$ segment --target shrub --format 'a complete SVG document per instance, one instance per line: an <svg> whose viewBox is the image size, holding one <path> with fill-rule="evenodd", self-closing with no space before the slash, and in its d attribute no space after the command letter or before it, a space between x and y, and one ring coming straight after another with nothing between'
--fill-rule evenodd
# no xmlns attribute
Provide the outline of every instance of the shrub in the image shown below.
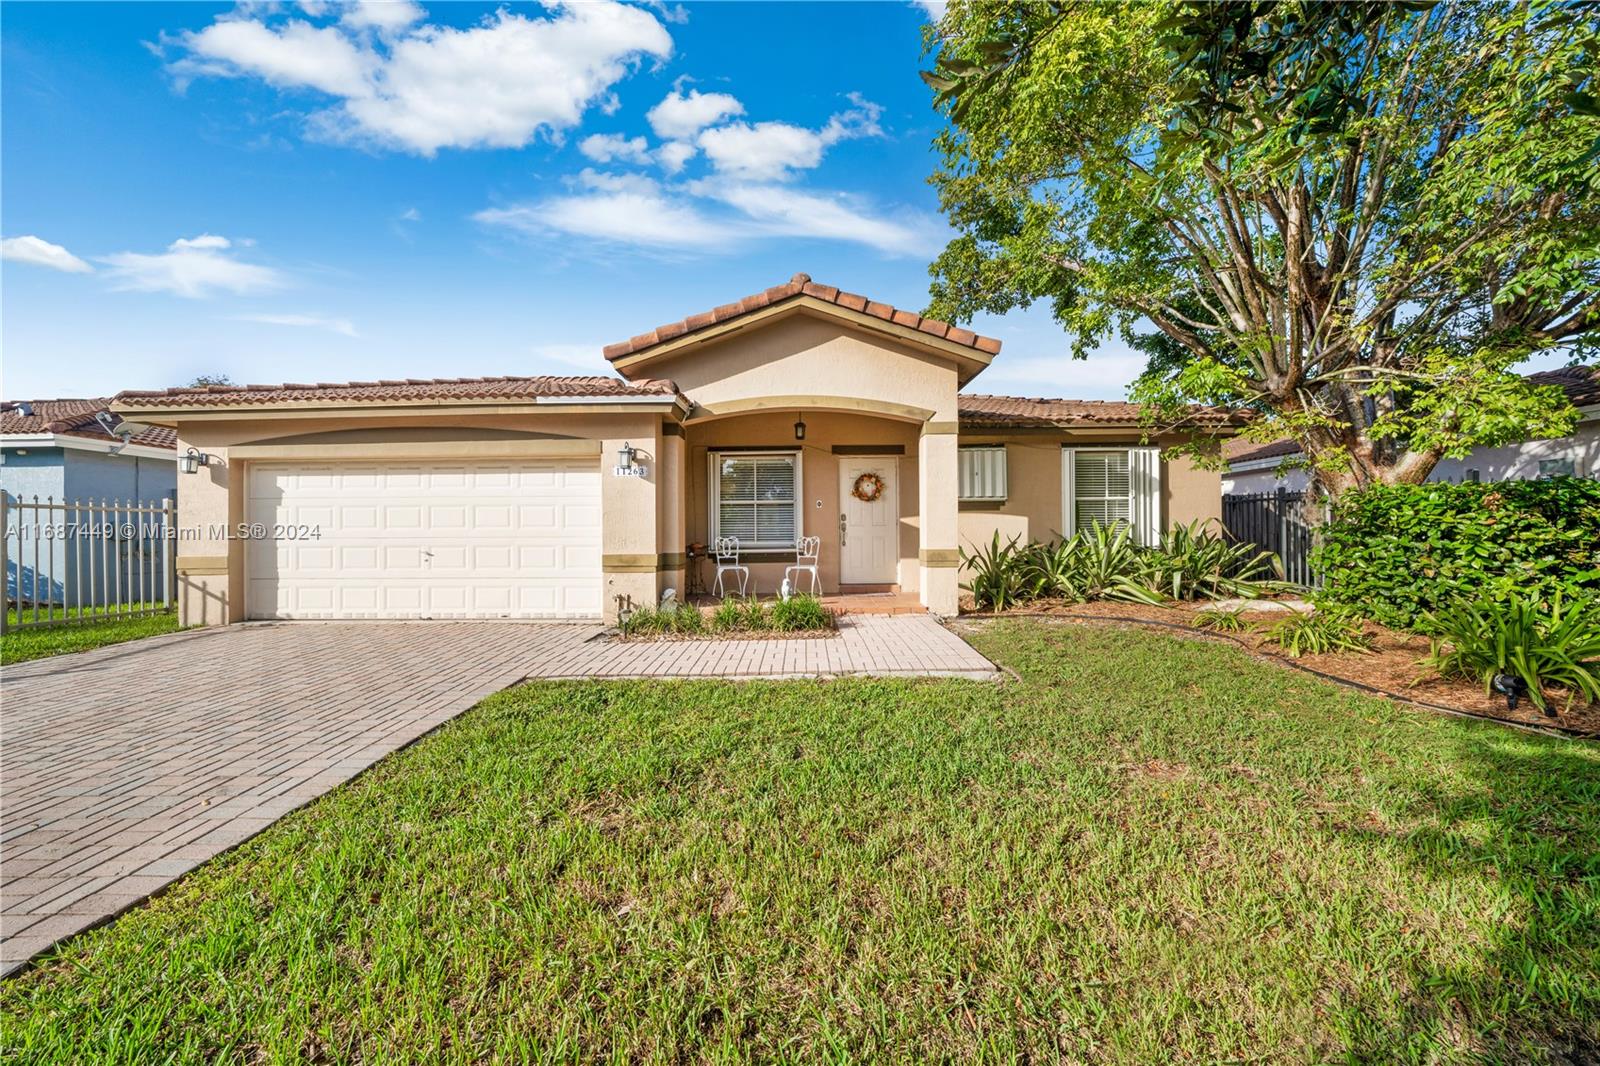
<svg viewBox="0 0 1600 1066"><path fill-rule="evenodd" d="M753 598L742 600L730 597L723 600L713 614L710 627L717 632L736 632L759 631L768 628L767 607Z"/></svg>
<svg viewBox="0 0 1600 1066"><path fill-rule="evenodd" d="M1362 631L1359 621L1347 614L1334 610L1320 609L1312 613L1292 612L1288 617L1272 626L1266 631L1266 640L1279 646L1289 655L1297 658L1304 654L1322 654L1339 651L1371 651L1371 644Z"/></svg>
<svg viewBox="0 0 1600 1066"><path fill-rule="evenodd" d="M1038 586L1030 571L1030 559L1033 547L1019 548L1019 537L1014 537L1003 546L997 530L990 545L970 554L965 548L959 548L961 568L972 573L971 580L960 587L972 593L976 607L1001 611L1037 594Z"/></svg>
<svg viewBox="0 0 1600 1066"><path fill-rule="evenodd" d="M1257 550L1255 545L1231 542L1199 520L1184 526L1175 526L1162 535L1157 547L1146 554L1142 581L1154 590L1175 600L1191 600L1221 596L1256 597L1264 590L1266 581L1282 573L1281 563L1273 553Z"/></svg>
<svg viewBox="0 0 1600 1066"><path fill-rule="evenodd" d="M687 634L702 632L705 628L704 619L698 608L686 603L679 603L675 607L665 610L649 607L641 608L632 612L619 622L618 629L625 636L635 636L659 634L671 632Z"/></svg>
<svg viewBox="0 0 1600 1066"><path fill-rule="evenodd" d="M1384 624L1411 629L1426 612L1438 612L1459 600L1500 599L1515 591L1537 602L1549 602L1559 593L1567 599L1600 589L1600 480L1565 477L1531 481L1374 487L1341 496L1312 561L1324 576L1326 600L1354 605Z"/></svg>
<svg viewBox="0 0 1600 1066"><path fill-rule="evenodd" d="M786 600L780 600L772 605L770 618L772 630L788 632L830 629L834 623L832 613L817 598L807 595L795 595Z"/></svg>
<svg viewBox="0 0 1600 1066"><path fill-rule="evenodd" d="M1222 632L1242 632L1248 628L1242 609L1225 609L1210 607L1197 612L1194 618L1195 625L1199 628Z"/></svg>
<svg viewBox="0 0 1600 1066"><path fill-rule="evenodd" d="M1031 568L1039 584L1047 590L1077 602L1108 599L1162 605L1162 597L1141 580L1145 569L1144 552L1134 543L1130 528L1122 523L1104 527L1096 521L1089 530L1081 531L1051 546L1036 546L1031 557Z"/></svg>
<svg viewBox="0 0 1600 1066"><path fill-rule="evenodd" d="M1490 693L1495 674L1504 673L1520 678L1531 701L1542 711L1549 712L1542 690L1547 684L1568 688L1574 700L1581 697L1586 703L1600 700L1600 602L1584 595L1565 603L1558 592L1547 611L1531 598L1513 593L1502 599L1460 600L1441 611L1423 616L1423 627L1433 635L1431 653L1421 662L1445 677L1462 677L1479 680Z"/></svg>

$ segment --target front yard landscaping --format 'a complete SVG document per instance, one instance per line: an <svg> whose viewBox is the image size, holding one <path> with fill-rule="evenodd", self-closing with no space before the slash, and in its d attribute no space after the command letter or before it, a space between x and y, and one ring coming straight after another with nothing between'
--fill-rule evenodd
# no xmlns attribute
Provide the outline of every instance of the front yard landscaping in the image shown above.
<svg viewBox="0 0 1600 1066"><path fill-rule="evenodd" d="M500 695L103 928L86 934L0 989L7 1054L15 1062L828 1060L1151 1061L1592 1061L1600 1052L1600 753L1595 746L1419 713L1261 664L1235 649L1132 630L1001 619L972 639L1020 678L1012 682L536 683Z"/></svg>
<svg viewBox="0 0 1600 1066"><path fill-rule="evenodd" d="M12 664L65 653L83 651L103 646L176 631L180 628L176 610L165 613L125 618L113 617L54 625L11 629L0 639L0 664ZM10 612L10 622L15 624L18 612L14 608Z"/></svg>

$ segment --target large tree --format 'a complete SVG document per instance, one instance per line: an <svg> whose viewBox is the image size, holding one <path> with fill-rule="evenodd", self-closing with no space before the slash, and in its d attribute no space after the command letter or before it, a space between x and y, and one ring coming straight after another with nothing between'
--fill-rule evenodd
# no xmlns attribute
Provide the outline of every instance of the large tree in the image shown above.
<svg viewBox="0 0 1600 1066"><path fill-rule="evenodd" d="M1482 445L1568 432L1574 415L1557 389L1530 387L1513 369L1534 352L1553 348L1587 359L1600 329L1600 122L1594 108L1598 7L1588 4L1095 3L956 0L930 36L935 69L926 75L950 124L936 142L945 162L933 179L957 236L934 264L931 312L960 320L1048 299L1079 358L1116 333L1152 356L1134 392L1159 417L1183 402L1224 403L1258 411L1250 435L1297 437L1324 491L1424 480L1439 460Z"/></svg>

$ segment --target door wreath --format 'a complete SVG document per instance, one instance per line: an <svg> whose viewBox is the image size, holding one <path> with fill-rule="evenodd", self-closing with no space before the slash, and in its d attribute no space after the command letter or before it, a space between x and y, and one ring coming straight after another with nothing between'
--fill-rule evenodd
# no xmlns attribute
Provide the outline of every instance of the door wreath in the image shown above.
<svg viewBox="0 0 1600 1066"><path fill-rule="evenodd" d="M862 474L855 479L851 492L853 497L863 502L871 503L880 499L885 488L885 483L881 477L874 473L867 472Z"/></svg>

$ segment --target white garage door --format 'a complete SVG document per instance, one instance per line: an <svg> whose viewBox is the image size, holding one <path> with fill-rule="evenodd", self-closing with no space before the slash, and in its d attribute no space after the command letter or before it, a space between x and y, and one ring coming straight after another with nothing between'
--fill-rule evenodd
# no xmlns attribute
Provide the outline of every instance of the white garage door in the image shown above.
<svg viewBox="0 0 1600 1066"><path fill-rule="evenodd" d="M247 519L255 527L246 548L247 610L252 618L301 619L404 618L598 618L601 613L601 511L598 460L445 461L263 464L250 468Z"/></svg>

